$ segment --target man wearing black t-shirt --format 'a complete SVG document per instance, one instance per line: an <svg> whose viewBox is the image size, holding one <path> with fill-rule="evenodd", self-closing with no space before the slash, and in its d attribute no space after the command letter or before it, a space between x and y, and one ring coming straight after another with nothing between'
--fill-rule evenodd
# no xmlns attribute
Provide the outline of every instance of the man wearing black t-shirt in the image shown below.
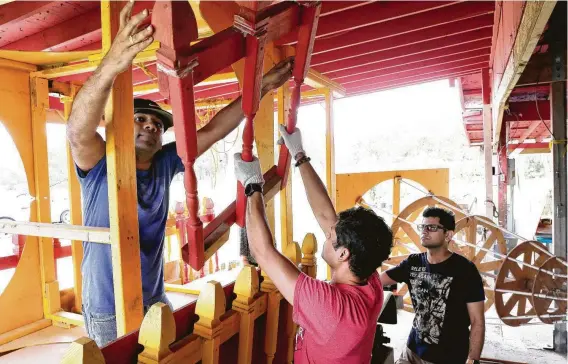
<svg viewBox="0 0 568 364"><path fill-rule="evenodd" d="M418 226L421 236L421 243L428 251L424 253L411 255L396 267L381 274L380 279L384 286L392 285L400 281L408 284L415 313L413 325L407 344L396 364L450 364L477 363L480 358L483 346L485 329L484 314L484 304L485 296L481 277L475 265L463 256L449 251L448 247L454 233L455 219L452 212L440 208L430 207L423 212L423 223Z"/></svg>

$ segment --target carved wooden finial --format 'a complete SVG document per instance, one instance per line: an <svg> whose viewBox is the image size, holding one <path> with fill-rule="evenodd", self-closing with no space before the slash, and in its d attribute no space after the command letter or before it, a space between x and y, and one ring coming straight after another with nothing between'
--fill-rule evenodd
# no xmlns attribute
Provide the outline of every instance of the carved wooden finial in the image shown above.
<svg viewBox="0 0 568 364"><path fill-rule="evenodd" d="M202 288L197 301L195 313L199 316L199 320L195 325L208 329L213 329L219 325L221 316L226 312L226 298L222 287L220 283L215 281L209 281Z"/></svg>
<svg viewBox="0 0 568 364"><path fill-rule="evenodd" d="M305 258L313 258L315 254L317 251L317 241L314 234L312 233L308 233L305 237L302 244L302 252Z"/></svg>
<svg viewBox="0 0 568 364"><path fill-rule="evenodd" d="M288 244L284 250L284 255L297 266L298 265L300 264L302 256L302 252L298 243L294 241L290 244Z"/></svg>
<svg viewBox="0 0 568 364"><path fill-rule="evenodd" d="M238 276L234 288L234 292L237 296L236 301L243 304L248 304L252 303L255 297L259 290L259 279L257 270L251 266L244 266Z"/></svg>
<svg viewBox="0 0 568 364"><path fill-rule="evenodd" d="M103 356L101 351L93 340L87 337L81 337L70 344L70 345L61 362L63 364L105 364L105 360Z"/></svg>
<svg viewBox="0 0 568 364"><path fill-rule="evenodd" d="M142 363L158 363L166 357L172 354L169 347L175 341L176 331L176 327L173 313L168 305L161 303L156 303L150 309L145 316L140 329L138 342L144 347L144 351L138 355L138 361Z"/></svg>

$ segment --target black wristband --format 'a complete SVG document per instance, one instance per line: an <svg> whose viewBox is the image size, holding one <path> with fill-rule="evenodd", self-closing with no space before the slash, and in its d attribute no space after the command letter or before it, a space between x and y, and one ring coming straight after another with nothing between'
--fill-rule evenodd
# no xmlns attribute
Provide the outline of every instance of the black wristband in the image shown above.
<svg viewBox="0 0 568 364"><path fill-rule="evenodd" d="M299 167L302 164L310 161L311 159L311 158L304 155L303 157L302 157L296 162L295 167Z"/></svg>

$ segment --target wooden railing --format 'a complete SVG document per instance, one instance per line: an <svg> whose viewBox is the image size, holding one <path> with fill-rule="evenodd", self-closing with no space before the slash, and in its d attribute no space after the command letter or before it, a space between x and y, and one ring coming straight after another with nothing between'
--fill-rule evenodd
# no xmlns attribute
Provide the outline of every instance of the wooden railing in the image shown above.
<svg viewBox="0 0 568 364"><path fill-rule="evenodd" d="M244 266L235 281L223 287L219 282L209 281L203 285L196 301L172 312L168 306L161 303L155 304L146 314L139 330L120 338L101 349L91 340L84 337L77 340L71 344L62 362L70 364L89 363L129 363L133 362L159 364L170 363L247 363L292 363L296 328L292 320L292 306L285 301L268 277L259 274L258 270L250 266ZM301 251L297 243L288 244L284 250L284 254L310 276L315 277L317 243L313 234L308 234L304 240Z"/></svg>

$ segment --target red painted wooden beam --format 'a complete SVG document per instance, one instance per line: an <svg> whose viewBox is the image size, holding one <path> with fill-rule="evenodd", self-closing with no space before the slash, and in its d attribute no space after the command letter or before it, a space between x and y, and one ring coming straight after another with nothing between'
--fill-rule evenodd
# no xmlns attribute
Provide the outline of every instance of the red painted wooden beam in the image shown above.
<svg viewBox="0 0 568 364"><path fill-rule="evenodd" d="M478 17L482 18L487 25L492 26L493 22L493 15L491 14L494 8L494 3L490 2L465 2L454 5L438 9L431 12L421 13L375 25L370 26L348 32L344 35L318 39L314 47L314 56L322 53L358 45L364 43L380 39L388 38L407 33L419 31L444 26L458 26L462 23ZM461 29L468 30L467 25Z"/></svg>
<svg viewBox="0 0 568 364"><path fill-rule="evenodd" d="M446 53L447 55L459 53L491 46L491 29L482 29L446 38L420 43L403 48L397 48L386 51L368 54L360 57L344 60L313 67L319 72L331 78L340 77L339 71L350 70L349 72L360 72L365 66L382 62L392 59L439 50L438 55Z"/></svg>
<svg viewBox="0 0 568 364"><path fill-rule="evenodd" d="M487 16L468 19L458 23L451 23L438 27L434 27L414 32L406 33L361 44L324 53L312 56L312 66L316 66L341 60L355 58L371 53L374 53L391 49L407 47L413 44L445 38L485 28L492 30L492 14ZM349 38L349 34L344 36Z"/></svg>
<svg viewBox="0 0 568 364"><path fill-rule="evenodd" d="M100 12L96 11L92 11L87 13L63 22L53 27L26 37L2 47L4 49L24 51L33 51L52 50L51 48L74 39L79 38L84 35L100 29L101 20L100 19Z"/></svg>
<svg viewBox="0 0 568 364"><path fill-rule="evenodd" d="M321 7L320 19L327 16L343 11L360 7L368 4L372 1L323 1Z"/></svg>
<svg viewBox="0 0 568 364"><path fill-rule="evenodd" d="M43 50L58 51L70 51L75 50L91 44L87 42L99 41L101 32L100 11L98 7L85 13L59 23L46 29L30 35L18 40L2 46L2 49L7 49L27 51L39 51ZM133 15L145 9L151 9L155 1L138 1L134 4ZM95 34L95 38L93 40L93 34ZM51 15L56 17L56 14ZM83 42L80 41L84 38Z"/></svg>
<svg viewBox="0 0 568 364"><path fill-rule="evenodd" d="M504 117L504 121L525 121L542 120L550 120L550 103L547 99L542 101L538 101L538 105L536 101L515 102L509 103L509 112L505 112Z"/></svg>
<svg viewBox="0 0 568 364"><path fill-rule="evenodd" d="M319 23L316 35L316 39L331 35L345 32L394 19L451 5L453 2L431 1L407 1L393 2L379 1L355 8L335 13L322 18ZM295 34L294 32L283 37L276 44L280 45L285 44L296 44Z"/></svg>
<svg viewBox="0 0 568 364"><path fill-rule="evenodd" d="M412 63L405 63L398 65L391 65L398 60L392 60L379 64L376 70L338 78L334 78L334 81L340 82L343 86L348 87L348 84L359 81L368 80L372 80L377 77L408 71L412 71L422 73L426 73L430 70L437 70L455 67L456 64L468 64L466 62L476 63L480 61L489 60L490 48L457 54L446 57L434 58ZM385 63L389 63L389 67L384 67Z"/></svg>
<svg viewBox="0 0 568 364"><path fill-rule="evenodd" d="M375 85L381 85L396 82L410 80L418 80L427 77L431 77L443 72L443 74L460 72L472 69L479 69L487 65L489 57L485 56L480 59L474 59L456 62L451 67L447 66L438 67L438 66L428 67L418 72L411 70L401 72L382 76L377 76L371 79L352 82L345 86L352 90L361 87L365 87L370 84Z"/></svg>
<svg viewBox="0 0 568 364"><path fill-rule="evenodd" d="M24 20L30 16L35 13L42 12L45 8L49 8L52 6L52 2L41 1L14 1L0 6L0 30L11 23L15 23Z"/></svg>
<svg viewBox="0 0 568 364"><path fill-rule="evenodd" d="M95 30L95 31L81 35L73 39L68 40L54 46L48 49L49 51L58 52L80 51L95 50L100 50L102 47L102 30L100 29Z"/></svg>
<svg viewBox="0 0 568 364"><path fill-rule="evenodd" d="M383 84L371 84L355 88L355 87L347 89L347 95L350 97L381 91L426 83L455 77L459 77L479 72L479 67L475 67L470 69L466 68L463 70L451 70L447 72L444 72L433 75L423 75Z"/></svg>
<svg viewBox="0 0 568 364"><path fill-rule="evenodd" d="M348 69L328 74L329 77L336 81L341 83L346 78L353 76L366 74L401 66L406 66L407 69L414 68L417 63L431 61L443 63L443 59L449 61L468 58L477 51L477 55L482 55L490 52L490 46L486 41L478 42L483 46L479 48L473 43L440 49L386 60L381 62L368 64L354 69Z"/></svg>

